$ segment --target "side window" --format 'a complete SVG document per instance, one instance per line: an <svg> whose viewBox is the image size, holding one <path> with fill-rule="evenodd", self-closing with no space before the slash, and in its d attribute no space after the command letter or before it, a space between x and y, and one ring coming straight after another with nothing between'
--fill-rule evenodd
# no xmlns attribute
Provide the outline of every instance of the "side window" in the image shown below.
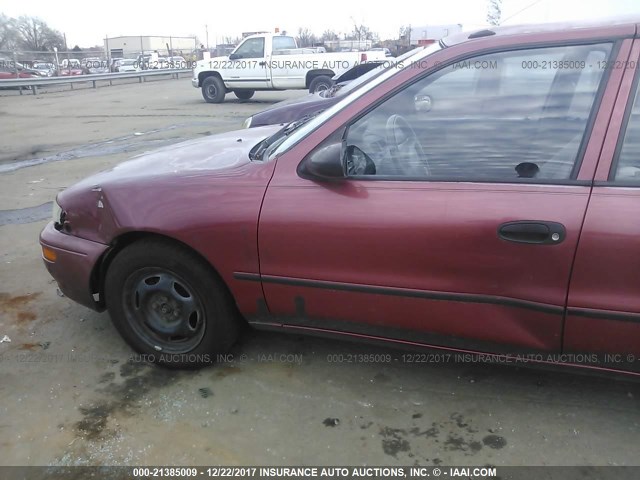
<svg viewBox="0 0 640 480"><path fill-rule="evenodd" d="M630 114L618 156L617 165L615 172L614 180L628 182L636 182L640 185L640 83L636 88L635 99Z"/></svg>
<svg viewBox="0 0 640 480"><path fill-rule="evenodd" d="M290 49L295 49L297 48L295 40L293 37L285 36L274 36L272 40L273 44L272 49L274 51Z"/></svg>
<svg viewBox="0 0 640 480"><path fill-rule="evenodd" d="M571 177L604 71L601 66L611 52L611 44L568 46L512 51L479 56L450 65L413 83L378 105L350 126L346 136L348 174L449 180L508 181L519 178L546 180L563 180Z"/></svg>
<svg viewBox="0 0 640 480"><path fill-rule="evenodd" d="M264 38L253 38L245 41L234 53L238 55L238 58L264 58Z"/></svg>

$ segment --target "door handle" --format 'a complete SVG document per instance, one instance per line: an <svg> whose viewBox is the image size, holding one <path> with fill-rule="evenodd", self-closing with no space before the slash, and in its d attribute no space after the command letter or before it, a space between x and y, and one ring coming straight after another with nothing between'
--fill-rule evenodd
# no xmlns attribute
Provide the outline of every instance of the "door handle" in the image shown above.
<svg viewBox="0 0 640 480"><path fill-rule="evenodd" d="M537 244L547 244L551 245L560 243L566 238L566 230L563 224L555 222L527 220L502 223L498 229L498 237L504 240L518 243Z"/></svg>
<svg viewBox="0 0 640 480"><path fill-rule="evenodd" d="M266 66L267 62L266 64L266 61L261 61L260 63L259 61L259 66Z"/></svg>

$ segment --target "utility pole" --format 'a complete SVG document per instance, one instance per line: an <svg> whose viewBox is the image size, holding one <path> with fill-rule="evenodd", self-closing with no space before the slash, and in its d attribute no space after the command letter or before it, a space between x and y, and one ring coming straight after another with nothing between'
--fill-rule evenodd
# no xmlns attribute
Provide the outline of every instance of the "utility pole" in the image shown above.
<svg viewBox="0 0 640 480"><path fill-rule="evenodd" d="M209 49L209 40L208 29L208 25L205 25L206 39L206 45L208 51Z"/></svg>

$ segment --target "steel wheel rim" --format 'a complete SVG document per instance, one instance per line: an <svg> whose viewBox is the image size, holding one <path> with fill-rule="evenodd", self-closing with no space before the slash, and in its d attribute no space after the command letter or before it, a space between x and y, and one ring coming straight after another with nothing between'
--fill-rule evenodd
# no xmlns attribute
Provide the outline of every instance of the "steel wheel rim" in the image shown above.
<svg viewBox="0 0 640 480"><path fill-rule="evenodd" d="M212 98L216 96L217 90L218 89L214 86L216 85L208 85L206 91L207 91L207 95Z"/></svg>
<svg viewBox="0 0 640 480"><path fill-rule="evenodd" d="M318 93L329 90L330 87L325 84L319 84L321 85L317 85L315 90L314 93Z"/></svg>
<svg viewBox="0 0 640 480"><path fill-rule="evenodd" d="M144 268L132 273L126 280L124 285L123 306L129 324L141 340L156 351L174 354L188 353L199 345L205 333L205 323L204 308L201 300L189 283L173 272L159 268Z"/></svg>

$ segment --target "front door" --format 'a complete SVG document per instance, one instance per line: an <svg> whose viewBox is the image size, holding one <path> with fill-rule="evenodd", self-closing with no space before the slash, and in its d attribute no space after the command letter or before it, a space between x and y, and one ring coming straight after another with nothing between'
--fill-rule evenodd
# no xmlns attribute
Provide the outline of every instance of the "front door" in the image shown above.
<svg viewBox="0 0 640 480"><path fill-rule="evenodd" d="M607 59L613 46L607 43L592 45L558 46L493 53L453 62L426 76L420 74L336 131L342 138L349 178L338 182L318 182L287 174L301 160L282 155L264 200L259 229L261 277L269 312L284 324L420 343L493 350L559 351L571 268L590 193L594 162L581 162L589 142L602 142L602 137L585 135L598 110L598 92L606 76L594 61Z"/></svg>

